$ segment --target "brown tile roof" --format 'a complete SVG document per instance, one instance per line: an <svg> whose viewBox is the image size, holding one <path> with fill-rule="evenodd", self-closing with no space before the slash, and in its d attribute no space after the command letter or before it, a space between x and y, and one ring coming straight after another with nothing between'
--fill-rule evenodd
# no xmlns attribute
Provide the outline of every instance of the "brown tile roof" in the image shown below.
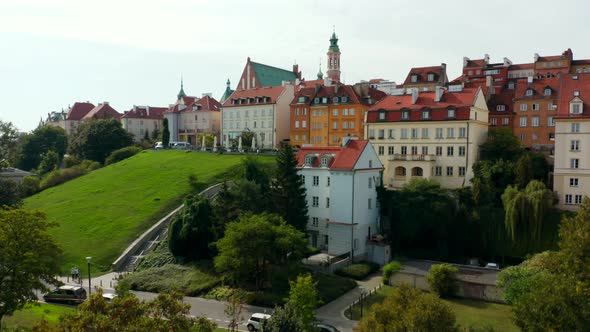
<svg viewBox="0 0 590 332"><path fill-rule="evenodd" d="M334 159L329 168L333 170L352 170L356 164L361 155L368 143L368 140L361 140L351 139L346 146L340 147L311 147L304 146L297 152L296 157L298 161L296 166L299 168L303 167L305 160L305 156L309 154L317 154L318 157L312 167L318 167L321 161L321 155L330 154L334 155Z"/></svg>
<svg viewBox="0 0 590 332"><path fill-rule="evenodd" d="M163 119L163 115L167 108L163 107L138 106L137 106L128 111L125 111L121 118L130 118L151 119Z"/></svg>
<svg viewBox="0 0 590 332"><path fill-rule="evenodd" d="M560 83L559 87L560 91L560 96L557 110L559 118L590 118L590 73L579 73L577 74L562 74L560 77ZM575 98L579 98L583 104L583 110L582 114L570 114L569 109L569 103ZM578 91L578 97L574 96L574 91ZM577 76L577 80L573 78Z"/></svg>
<svg viewBox="0 0 590 332"><path fill-rule="evenodd" d="M86 115L96 106L89 102L76 102L68 111L66 120L71 120L80 121Z"/></svg>
<svg viewBox="0 0 590 332"><path fill-rule="evenodd" d="M100 103L95 107L82 118L82 120L85 120L93 118L104 119L109 119L111 118L120 119L121 115L119 112L118 112L107 103Z"/></svg>
<svg viewBox="0 0 590 332"><path fill-rule="evenodd" d="M411 69L406 78L403 85L411 84L430 83L436 83L442 75L446 75L445 71L442 65L437 66L423 67L415 67ZM427 81L427 75L430 73L436 74L433 81ZM412 82L411 79L412 75L418 75L418 79L417 82Z"/></svg>
<svg viewBox="0 0 590 332"><path fill-rule="evenodd" d="M281 86L272 86L268 87L244 90L238 90L234 91L228 99L224 102L222 106L227 107L253 105L272 104L276 102L285 89L285 87ZM254 101L249 104L247 101L247 98L254 99L257 97L268 97L267 102L261 102L263 101L257 103ZM232 104L232 100L238 100L241 99L246 101L241 104Z"/></svg>

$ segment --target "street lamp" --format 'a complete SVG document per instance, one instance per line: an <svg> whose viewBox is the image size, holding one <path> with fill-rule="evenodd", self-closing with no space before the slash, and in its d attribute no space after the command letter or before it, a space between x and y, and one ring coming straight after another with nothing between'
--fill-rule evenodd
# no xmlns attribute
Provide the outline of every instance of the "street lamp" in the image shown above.
<svg viewBox="0 0 590 332"><path fill-rule="evenodd" d="M88 265L88 276L89 292L89 297L91 294L91 282L90 265L92 257L88 256L86 258Z"/></svg>

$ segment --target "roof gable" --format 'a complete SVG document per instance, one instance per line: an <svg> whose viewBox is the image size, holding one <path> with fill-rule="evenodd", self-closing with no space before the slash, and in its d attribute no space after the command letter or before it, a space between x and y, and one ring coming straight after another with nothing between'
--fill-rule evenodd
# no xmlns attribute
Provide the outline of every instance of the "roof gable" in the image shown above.
<svg viewBox="0 0 590 332"><path fill-rule="evenodd" d="M91 110L95 108L95 107L96 106L91 103L87 102L76 102L69 110L67 114L67 120L73 120L78 121L83 119Z"/></svg>
<svg viewBox="0 0 590 332"><path fill-rule="evenodd" d="M359 159L369 143L368 140L363 140L351 139L346 146L338 147L303 147L296 153L297 163L297 168L316 167L321 167L321 157L325 155L329 155L333 158L327 167L331 170L344 170L349 171L354 170ZM311 165L305 165L305 156L312 155L316 157ZM377 166L378 169L381 166Z"/></svg>
<svg viewBox="0 0 590 332"><path fill-rule="evenodd" d="M295 73L291 71L278 68L254 62L251 62L252 68L254 71L258 81L262 87L273 86L281 86L283 81L289 81L293 82L297 77Z"/></svg>

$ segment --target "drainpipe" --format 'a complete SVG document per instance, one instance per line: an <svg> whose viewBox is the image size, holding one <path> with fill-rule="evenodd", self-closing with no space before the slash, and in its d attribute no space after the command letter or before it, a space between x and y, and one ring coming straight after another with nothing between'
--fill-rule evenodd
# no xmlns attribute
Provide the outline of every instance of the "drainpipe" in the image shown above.
<svg viewBox="0 0 590 332"><path fill-rule="evenodd" d="M352 188L352 205L351 226L351 256L350 263L353 264L354 250L354 214L355 194L355 173L353 169Z"/></svg>

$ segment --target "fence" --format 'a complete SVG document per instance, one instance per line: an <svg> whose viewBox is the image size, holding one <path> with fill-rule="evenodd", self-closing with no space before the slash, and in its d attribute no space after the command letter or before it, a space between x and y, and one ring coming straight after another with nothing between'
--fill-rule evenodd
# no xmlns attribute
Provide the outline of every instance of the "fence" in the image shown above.
<svg viewBox="0 0 590 332"><path fill-rule="evenodd" d="M359 320L363 317L363 313L369 309L369 306L373 303L366 303L366 299L375 294L382 286L382 284L365 293L361 291L361 294L359 298L349 305L348 309L344 312L347 319L354 320ZM357 315L355 312L355 308L359 308L356 311L359 311Z"/></svg>

